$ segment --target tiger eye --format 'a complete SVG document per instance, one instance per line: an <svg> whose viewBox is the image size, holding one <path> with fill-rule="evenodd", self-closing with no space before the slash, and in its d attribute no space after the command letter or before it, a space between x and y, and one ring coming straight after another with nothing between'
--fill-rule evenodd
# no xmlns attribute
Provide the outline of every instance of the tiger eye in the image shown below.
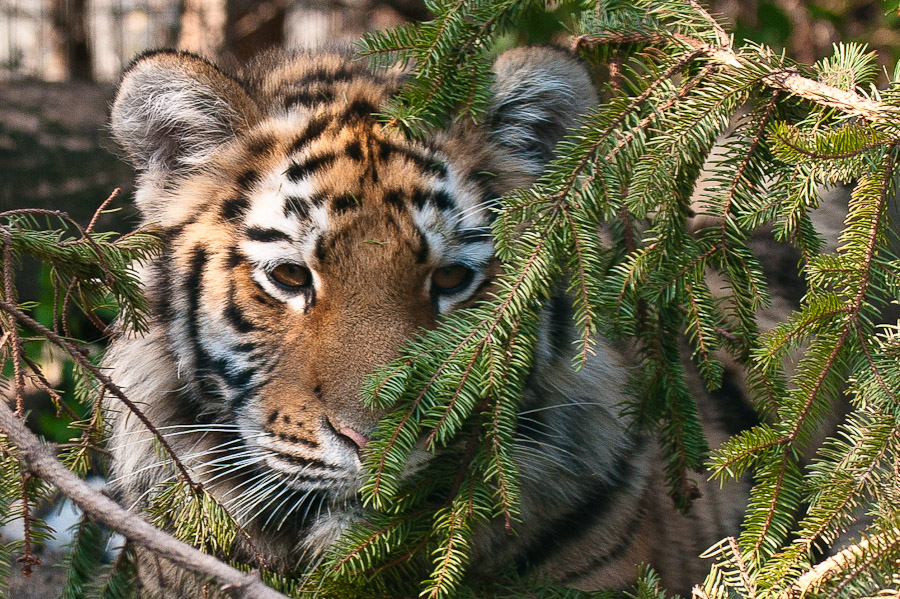
<svg viewBox="0 0 900 599"><path fill-rule="evenodd" d="M312 280L312 275L308 268L297 264L289 263L282 263L269 271L268 275L275 283L284 288L290 290L296 290L310 284Z"/></svg>
<svg viewBox="0 0 900 599"><path fill-rule="evenodd" d="M447 294L459 291L463 288L470 282L473 275L473 271L465 265L459 264L452 264L436 269L432 275L432 287L433 291L443 294Z"/></svg>

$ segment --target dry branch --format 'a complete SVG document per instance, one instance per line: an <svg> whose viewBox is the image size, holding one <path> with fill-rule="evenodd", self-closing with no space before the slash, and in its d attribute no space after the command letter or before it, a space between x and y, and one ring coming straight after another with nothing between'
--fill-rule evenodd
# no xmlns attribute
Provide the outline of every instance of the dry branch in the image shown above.
<svg viewBox="0 0 900 599"><path fill-rule="evenodd" d="M765 75L761 81L771 88L865 119L874 123L883 123L889 120L900 118L900 107L882 103L854 92L841 89L803 76L793 67ZM693 37L677 34L671 36L653 35L602 33L594 35L580 35L573 41L576 47L580 45L589 46L604 44L631 43L656 43L675 40L702 54L727 68L741 70L745 68L744 59L727 46L714 46Z"/></svg>
<svg viewBox="0 0 900 599"><path fill-rule="evenodd" d="M284 595L266 586L255 573L244 573L156 528L138 516L126 510L111 499L93 488L59 462L51 446L42 442L25 427L23 423L4 402L0 402L0 429L17 448L16 456L31 473L53 484L93 519L106 525L157 556L203 576L214 579L235 596L250 599L288 599Z"/></svg>
<svg viewBox="0 0 900 599"><path fill-rule="evenodd" d="M778 599L801 599L817 592L833 576L841 573L842 569L857 563L872 549L877 548L886 541L889 537L897 534L896 529L868 539L863 540L842 550L818 564L798 578L794 583L780 594Z"/></svg>

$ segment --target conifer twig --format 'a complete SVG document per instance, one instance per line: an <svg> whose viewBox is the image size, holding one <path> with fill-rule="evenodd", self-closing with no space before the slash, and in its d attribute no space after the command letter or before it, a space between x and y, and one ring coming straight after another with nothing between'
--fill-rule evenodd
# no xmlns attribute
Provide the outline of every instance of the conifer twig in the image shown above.
<svg viewBox="0 0 900 599"><path fill-rule="evenodd" d="M193 478L166 439L143 413L108 376L86 358L79 347L58 335L21 311L14 303L8 301L0 300L0 311L5 312L8 316L44 336L50 341L68 352L74 362L86 370L129 409L148 429L155 437L166 452L172 459L174 464L187 484L196 489L199 485ZM14 322L10 329L13 333L14 339L17 330Z"/></svg>
<svg viewBox="0 0 900 599"><path fill-rule="evenodd" d="M885 539L889 538L889 533L896 535L899 531L895 529L863 540L844 549L816 565L802 575L789 587L779 595L777 599L799 599L817 591L829 578L836 574L840 574L847 567L855 563L872 549L879 547Z"/></svg>
<svg viewBox="0 0 900 599"><path fill-rule="evenodd" d="M763 83L772 88L876 123L881 123L893 118L900 118L900 107L884 104L856 93L805 77L796 68L788 68L772 72L762 78ZM741 70L745 69L744 59L727 46L714 46L696 38L676 33L669 36L634 33L623 34L603 32L599 34L586 34L575 37L574 47L627 43L658 43L675 40L684 44L696 52L701 52L709 58L729 68Z"/></svg>
<svg viewBox="0 0 900 599"><path fill-rule="evenodd" d="M152 551L154 555L206 577L214 579L235 596L248 599L288 599L284 595L265 585L257 574L240 572L211 555L204 553L156 528L135 514L131 513L72 473L56 459L55 452L50 445L42 443L34 434L30 432L5 403L0 402L0 429L17 448L16 456L31 473L51 483L94 519L108 526L137 544Z"/></svg>

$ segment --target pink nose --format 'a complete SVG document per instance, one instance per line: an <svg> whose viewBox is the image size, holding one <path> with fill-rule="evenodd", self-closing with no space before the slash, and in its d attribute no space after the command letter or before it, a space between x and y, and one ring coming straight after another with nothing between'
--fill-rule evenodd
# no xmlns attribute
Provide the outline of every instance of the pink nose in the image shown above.
<svg viewBox="0 0 900 599"><path fill-rule="evenodd" d="M349 427L343 427L338 430L339 434L348 438L358 446L360 450L364 449L369 441L369 438L355 430Z"/></svg>

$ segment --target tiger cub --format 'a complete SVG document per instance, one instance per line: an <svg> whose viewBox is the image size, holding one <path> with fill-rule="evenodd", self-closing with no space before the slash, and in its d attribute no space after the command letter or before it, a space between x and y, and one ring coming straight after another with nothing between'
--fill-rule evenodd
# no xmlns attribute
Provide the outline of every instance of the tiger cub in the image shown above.
<svg viewBox="0 0 900 599"><path fill-rule="evenodd" d="M458 122L424 142L406 139L371 116L402 82L399 72L376 75L339 53L270 58L243 73L230 75L198 56L172 51L152 52L137 59L124 73L111 113L112 132L137 170L136 203L145 221L161 229L165 248L140 274L153 311L149 333L115 340L106 363L200 482L240 521L268 562L285 571L302 571L359 516L360 455L380 414L362 407L359 388L366 374L395 357L400 347L420 329L434 327L446 314L487 297L498 269L490 235L491 205L502 193L532 183L552 156L557 142L597 100L585 68L562 52L544 47L506 51L494 63L493 101L483 124ZM637 563L653 563L669 589L684 591L704 576L697 554L736 527L744 503L706 489L687 517L677 513L667 497L656 442L636 435L620 412L629 369L628 355L602 340L583 370L570 368L573 327L568 299L561 294L546 305L538 354L522 405L516 449L522 482L522 521L513 535L488 525L477 535L472 563L486 571L511 563L523 571L537 569L563 584L582 589L629 586ZM144 426L126 410L114 414L113 479L119 498L137 510L176 472L163 464ZM148 593L198 597L197 587L167 588L178 576L150 555L142 554L138 571Z"/></svg>

